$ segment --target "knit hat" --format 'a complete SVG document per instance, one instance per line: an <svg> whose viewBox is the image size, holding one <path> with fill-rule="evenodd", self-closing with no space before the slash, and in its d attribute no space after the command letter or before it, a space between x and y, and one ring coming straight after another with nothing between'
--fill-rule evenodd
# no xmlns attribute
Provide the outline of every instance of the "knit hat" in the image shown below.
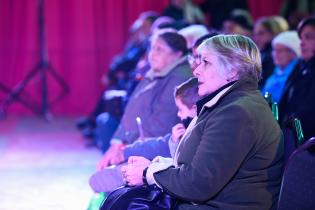
<svg viewBox="0 0 315 210"><path fill-rule="evenodd" d="M302 56L301 55L301 53L300 40L296 31L286 31L277 35L272 41L272 46L275 46L276 44L280 44L285 46L292 50L294 52L295 52L298 57Z"/></svg>
<svg viewBox="0 0 315 210"><path fill-rule="evenodd" d="M185 37L185 38L187 42L188 48L191 49L196 41L196 40L205 35L209 33L208 29L203 25L191 25L189 26L184 28L178 31L178 33Z"/></svg>

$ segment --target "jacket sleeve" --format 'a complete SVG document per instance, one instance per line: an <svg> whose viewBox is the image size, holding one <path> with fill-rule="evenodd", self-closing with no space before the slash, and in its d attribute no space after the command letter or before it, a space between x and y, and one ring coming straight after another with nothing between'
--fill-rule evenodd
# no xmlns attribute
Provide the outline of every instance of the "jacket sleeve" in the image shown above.
<svg viewBox="0 0 315 210"><path fill-rule="evenodd" d="M209 118L202 128L195 127L194 129L201 129L199 137L194 141L200 141L196 151L194 153L192 160L184 163L179 163L179 167L171 167L159 172L154 173L154 178L156 183L169 193L181 199L192 202L205 202L213 197L231 180L238 170L247 155L255 143L255 133L251 118L248 112L238 105L234 105L225 108L213 115L213 117ZM183 147L190 147L186 143Z"/></svg>
<svg viewBox="0 0 315 210"><path fill-rule="evenodd" d="M130 145L126 146L124 153L125 158L126 160L131 156L142 156L148 159L152 160L155 156L171 157L170 152L168 145L168 141L170 136L170 134L168 134L163 137L148 138L143 141L139 140Z"/></svg>

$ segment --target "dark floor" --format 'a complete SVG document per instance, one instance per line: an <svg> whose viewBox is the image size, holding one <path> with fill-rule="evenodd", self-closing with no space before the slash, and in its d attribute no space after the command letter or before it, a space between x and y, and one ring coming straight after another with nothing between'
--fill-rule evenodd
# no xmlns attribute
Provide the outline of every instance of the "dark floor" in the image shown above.
<svg viewBox="0 0 315 210"><path fill-rule="evenodd" d="M74 127L74 119L66 118L55 118L52 122L47 122L40 118L36 117L15 118L14 117L0 121L0 210L83 210L87 208L89 200L93 194L88 184L88 178L95 170L95 165L102 155L96 148L85 148L86 139L85 141Z"/></svg>

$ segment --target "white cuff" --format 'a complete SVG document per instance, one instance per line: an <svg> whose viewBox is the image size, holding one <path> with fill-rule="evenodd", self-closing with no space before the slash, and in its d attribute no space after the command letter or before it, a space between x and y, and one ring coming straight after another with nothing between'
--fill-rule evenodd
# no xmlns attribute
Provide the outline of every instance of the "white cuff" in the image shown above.
<svg viewBox="0 0 315 210"><path fill-rule="evenodd" d="M146 174L146 178L149 185L155 184L159 187L162 188L155 180L153 174L156 172L164 170L172 166L172 162L167 161L165 162L152 162L149 166Z"/></svg>
<svg viewBox="0 0 315 210"><path fill-rule="evenodd" d="M172 165L173 161L173 159L171 158L164 157L160 156L156 156L152 161L152 163L156 163L154 162L159 163L164 163Z"/></svg>

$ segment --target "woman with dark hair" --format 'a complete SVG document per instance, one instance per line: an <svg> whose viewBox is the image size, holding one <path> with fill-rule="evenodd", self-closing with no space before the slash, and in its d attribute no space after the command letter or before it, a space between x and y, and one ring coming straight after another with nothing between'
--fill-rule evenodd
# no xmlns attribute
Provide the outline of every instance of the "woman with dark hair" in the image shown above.
<svg viewBox="0 0 315 210"><path fill-rule="evenodd" d="M301 40L301 55L303 62L302 67L298 71L294 71L288 79L284 88L282 97L280 101L279 106L280 122L284 124L292 117L297 117L300 119L305 138L307 139L315 135L315 125L314 121L315 117L314 101L315 97L315 18L311 17L303 20L298 27L298 34Z"/></svg>
<svg viewBox="0 0 315 210"><path fill-rule="evenodd" d="M173 92L175 87L185 81L192 76L191 70L185 55L188 52L186 40L179 34L172 32L162 32L154 35L151 40L151 45L148 57L151 68L147 73L144 78L137 86L130 98L125 110L125 112L118 127L113 136L106 132L101 133L101 140L111 145L98 165L98 170L105 167L119 162L116 155L120 149L124 147L124 145L133 143L137 138L154 137L162 136L170 131L173 125L179 122L176 114L177 110L173 97ZM106 131L107 121L106 113L104 113L105 116L100 116L98 122L98 128Z"/></svg>
<svg viewBox="0 0 315 210"><path fill-rule="evenodd" d="M270 110L268 104L257 89L261 71L261 62L259 50L255 44L247 37L239 35L218 35L204 41L197 49L198 56L195 61L197 65L193 72L198 81L198 94L203 98L197 102L197 116L193 119L182 138L176 151L173 162L167 161L160 157L156 158L151 162L141 157L130 157L127 165L122 168L123 175L127 185L132 186L147 184L154 184L165 192L177 199L179 203L176 208L182 210L186 209L192 210L213 209L264 210L275 209L278 197L281 181L283 146L282 133ZM132 198L130 204L137 200ZM129 201L123 201L125 205Z"/></svg>

